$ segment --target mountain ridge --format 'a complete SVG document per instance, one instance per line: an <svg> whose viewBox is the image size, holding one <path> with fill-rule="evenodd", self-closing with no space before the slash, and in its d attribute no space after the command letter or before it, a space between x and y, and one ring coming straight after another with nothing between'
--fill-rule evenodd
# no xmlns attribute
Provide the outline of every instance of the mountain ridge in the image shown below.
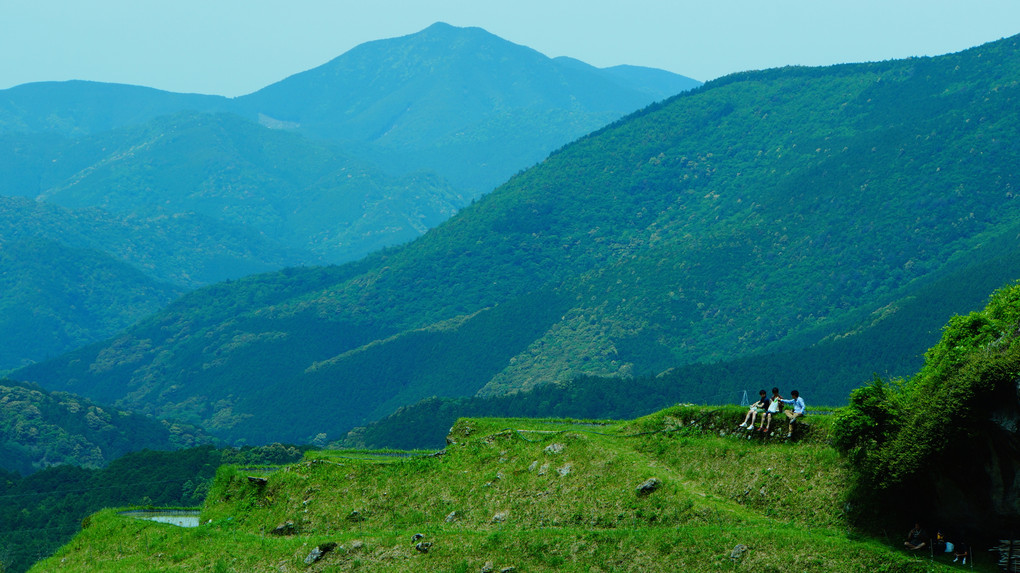
<svg viewBox="0 0 1020 573"><path fill-rule="evenodd" d="M83 81L39 82L0 91L0 195L43 201L74 210L66 246L79 247L85 234L87 246L135 267L153 279L187 289L289 266L343 263L416 238L513 173L536 162L553 149L684 84L680 75L645 70L638 74L604 71L574 62L569 67L481 30L439 25L417 33L360 46L324 65L280 81L262 91L237 98L172 93L145 87ZM300 121L281 121L270 91L289 90L283 103L303 109ZM360 136L344 144L353 125L364 133L389 134L399 145L380 146ZM321 78L356 58L359 68L323 79L324 85L312 90L300 84L306 76ZM608 96L588 97L594 85L614 98L612 105L589 109L573 100L606 100ZM0 367L14 367L52 353L52 348L29 351ZM415 57L444 65L441 78L411 66ZM38 228L40 212L14 209L26 217L25 226ZM341 126L340 133L308 131L316 125ZM94 218L99 232L82 234L81 224ZM485 62L501 61L503 80ZM60 242L58 224L43 233ZM395 92L353 90L386 85ZM80 331L99 333L94 324L81 324ZM115 220L123 222L122 233L113 232ZM488 53L491 59L481 63L474 57ZM403 76L416 78L409 91ZM357 111L343 116L345 106Z"/></svg>
<svg viewBox="0 0 1020 573"><path fill-rule="evenodd" d="M499 395L581 375L626 378L678 365L711 362L806 348L826 338L868 331L858 323L924 285L959 271L964 263L989 261L1015 251L1015 190L1020 153L1014 139L1020 54L1015 37L949 56L819 69L781 69L742 75L660 102L564 147L407 246L374 254L348 269L268 275L217 289L216 304L236 310L224 319L169 312L145 322L102 351L109 376L101 380L81 368L96 361L97 348L17 373L46 385L74 378L80 389L102 384L101 399L132 407L145 404L155 416L181 413L189 394L153 405L168 376L212 401L232 395L229 416L251 415L210 431L262 441L275 431L295 440L323 432L335 436L393 396L373 394L372 387L417 388L450 372L449 385ZM498 369L474 359L470 346L444 346L440 340L476 329L470 340L497 340L504 331L546 329ZM257 414L285 389L308 387L362 396L340 408L328 392L312 405L280 404L270 420ZM259 290L259 282L304 285L270 305L247 304L249 289ZM435 364L479 366L454 376L451 369L423 372L400 358L427 355ZM355 364L331 359L370 345L381 360ZM847 391L865 381L845 376L829 392ZM394 369L412 373L382 380L371 376ZM145 393L118 394L117 386L145 388ZM213 421L213 412L191 412L200 420ZM199 291L186 304L213 298ZM216 389L215 380L231 380L229 388ZM169 364L152 362L156 356L172 357Z"/></svg>
<svg viewBox="0 0 1020 573"><path fill-rule="evenodd" d="M236 100L250 115L263 114L319 136L379 146L368 158L401 170L430 167L474 196L488 191L518 169L536 163L555 146L553 132L570 133L561 144L651 102L671 95L669 88L690 89L699 83L665 71L666 77L611 72L567 60L549 58L532 49L502 39L479 28L459 28L438 22L416 34L364 43L321 66L296 74ZM401 166L385 159L397 152ZM496 126L523 122L504 132ZM455 162L443 161L449 153L461 158ZM532 118L530 110L543 110Z"/></svg>

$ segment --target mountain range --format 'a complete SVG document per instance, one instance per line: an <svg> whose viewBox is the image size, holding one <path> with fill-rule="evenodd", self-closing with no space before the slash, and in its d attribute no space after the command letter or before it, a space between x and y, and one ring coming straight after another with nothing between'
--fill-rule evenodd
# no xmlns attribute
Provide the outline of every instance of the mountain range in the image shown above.
<svg viewBox="0 0 1020 573"><path fill-rule="evenodd" d="M413 242L339 267L295 268L196 290L113 339L16 372L14 377L161 417L193 422L230 441L306 440L321 433L334 436L428 396L504 395L584 375L628 380L636 376L667 376L689 366L755 361L778 371L741 370L747 390L796 370L804 355L853 346L857 353L821 362L803 396L842 397L875 374L900 375L936 340L947 316L926 315L916 302L953 294L940 308L963 313L988 292L985 279L1016 280L1017 214L1020 38L1014 37L945 56L817 68L794 67L730 75L641 110L559 149L542 163L517 175ZM718 400L734 381L723 376L692 388L685 401ZM887 330L912 307L908 338ZM871 338L896 342L887 347L864 344ZM782 387L801 386L799 378L785 378Z"/></svg>
<svg viewBox="0 0 1020 573"><path fill-rule="evenodd" d="M599 69L565 58L552 59L478 29L436 24L416 34L364 44L328 63L239 98L170 93L143 87L78 81L28 84L0 91L0 200L4 201L0 241L21 240L28 225L65 248L88 248L122 263L125 272L142 274L178 292L224 280L291 266L342 263L415 238L513 174L579 136L650 103L699 84L695 81L659 70L631 67ZM140 305L122 306L113 297L104 305L112 311L94 319L56 311L57 327L20 325L42 331L35 348L23 344L0 361L2 371L106 338L166 304L167 296L154 296ZM8 280L44 288L47 279L30 273L31 264L9 261L19 251L8 249ZM33 308L33 301L5 295L6 307ZM35 199L35 208L11 198Z"/></svg>

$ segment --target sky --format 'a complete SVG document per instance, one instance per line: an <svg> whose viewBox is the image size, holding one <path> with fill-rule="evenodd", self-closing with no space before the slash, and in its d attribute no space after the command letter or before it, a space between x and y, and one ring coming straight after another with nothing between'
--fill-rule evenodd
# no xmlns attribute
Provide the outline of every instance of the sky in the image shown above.
<svg viewBox="0 0 1020 573"><path fill-rule="evenodd" d="M415 33L440 20L456 26L477 26L514 43L528 46L550 57L569 56L599 67L626 64L660 68L703 81L740 71L795 65L828 65L950 53L1020 33L1020 0L354 0L0 0L0 90L28 82L78 79L139 85L177 92L240 96L320 65L365 42Z"/></svg>

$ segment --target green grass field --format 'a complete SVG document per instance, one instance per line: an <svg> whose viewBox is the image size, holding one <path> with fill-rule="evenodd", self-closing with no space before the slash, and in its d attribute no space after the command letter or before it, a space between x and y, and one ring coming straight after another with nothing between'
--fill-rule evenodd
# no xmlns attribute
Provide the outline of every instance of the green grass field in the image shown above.
<svg viewBox="0 0 1020 573"><path fill-rule="evenodd" d="M747 435L733 430L744 409L676 406L638 420L600 423L521 419L461 419L450 432L448 447L440 453L414 452L313 451L302 462L263 472L222 466L203 507L199 528L183 528L128 518L111 509L89 517L81 534L31 571L276 571L594 571L924 571L963 570L945 559L905 553L898 533L890 539L871 539L849 529L844 514L847 473L844 462L828 444L829 415L812 416L786 441L784 422L775 436ZM315 547L337 544L318 561L307 565L306 559ZM644 493L638 488L653 478L659 485Z"/></svg>

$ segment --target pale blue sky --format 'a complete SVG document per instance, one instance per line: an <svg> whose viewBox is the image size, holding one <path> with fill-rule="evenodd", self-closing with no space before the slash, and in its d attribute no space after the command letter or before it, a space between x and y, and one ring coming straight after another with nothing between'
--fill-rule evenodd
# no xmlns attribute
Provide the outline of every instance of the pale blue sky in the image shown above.
<svg viewBox="0 0 1020 573"><path fill-rule="evenodd" d="M950 53L1020 32L1020 0L569 0L0 0L0 89L35 81L78 79L143 85L166 90L234 96L249 93L286 77L324 63L363 42L414 33L439 20L458 26L477 26L510 41L531 47L551 57L567 55L600 67L628 64L662 68L704 81L738 71L790 65L824 65Z"/></svg>

